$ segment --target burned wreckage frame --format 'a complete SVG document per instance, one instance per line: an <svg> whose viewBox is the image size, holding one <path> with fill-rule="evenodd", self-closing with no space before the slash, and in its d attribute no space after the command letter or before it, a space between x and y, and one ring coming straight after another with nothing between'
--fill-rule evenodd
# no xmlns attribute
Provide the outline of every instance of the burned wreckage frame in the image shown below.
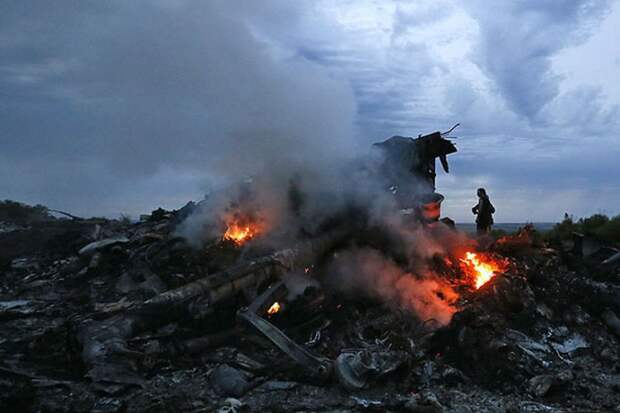
<svg viewBox="0 0 620 413"><path fill-rule="evenodd" d="M448 135L451 131L412 138L396 136L375 145L387 159L378 169L392 184L390 188L404 223L426 242L447 244L444 253L417 258L425 270L441 277L417 282L401 240L355 215L356 225L340 219L285 249L272 250L256 242L265 230L254 218L235 211L220 236L196 248L179 235L176 228L203 206L191 203L176 211L157 210L135 223L107 219L55 218L16 223L3 222L0 231L0 411L70 412L181 411L195 412L292 411L523 412L620 411L620 319L620 286L618 282L620 254L616 248L577 234L572 245L549 245L540 241L531 225L505 237L474 239L457 230L451 220L439 217L443 196L435 192L436 158L448 173L447 155L457 152ZM353 295L334 287L323 275L338 255L352 248L389 250L389 265L375 269L388 272L403 266L408 270L382 278L379 283L393 283L401 293ZM441 317L433 317L433 301L438 300Z"/></svg>

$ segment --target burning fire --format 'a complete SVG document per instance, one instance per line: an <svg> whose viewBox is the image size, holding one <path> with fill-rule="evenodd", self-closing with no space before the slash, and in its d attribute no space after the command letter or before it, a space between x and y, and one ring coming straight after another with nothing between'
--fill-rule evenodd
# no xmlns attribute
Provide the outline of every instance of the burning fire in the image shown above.
<svg viewBox="0 0 620 413"><path fill-rule="evenodd" d="M224 219L227 227L222 239L231 241L238 245L241 245L263 232L263 225L258 220L254 220L249 217L241 216L241 214L232 214Z"/></svg>
<svg viewBox="0 0 620 413"><path fill-rule="evenodd" d="M504 263L482 254L470 252L466 252L464 258L460 259L462 266L467 274L473 277L474 283L476 289L480 288L494 277L497 273L502 272L505 268Z"/></svg>
<svg viewBox="0 0 620 413"><path fill-rule="evenodd" d="M269 308L267 311L268 316L269 315L273 315L279 312L281 308L281 306L278 302L274 302Z"/></svg>
<svg viewBox="0 0 620 413"><path fill-rule="evenodd" d="M249 240L255 236L255 233L252 228L248 225L243 226L236 223L232 223L227 229L223 236L224 239L233 241L238 244L241 244Z"/></svg>

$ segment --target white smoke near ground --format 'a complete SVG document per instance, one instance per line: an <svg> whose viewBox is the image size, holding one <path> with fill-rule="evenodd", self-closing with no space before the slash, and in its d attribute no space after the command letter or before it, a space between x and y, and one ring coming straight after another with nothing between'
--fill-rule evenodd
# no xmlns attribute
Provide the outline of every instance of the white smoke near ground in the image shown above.
<svg viewBox="0 0 620 413"><path fill-rule="evenodd" d="M362 293L380 300L397 309L403 309L413 312L423 321L432 319L443 325L448 323L457 309L454 304L459 295L446 283L438 277L428 273L424 276L415 275L407 272L377 251L370 249L355 249L339 253L330 269L328 282L336 289L352 294Z"/></svg>
<svg viewBox="0 0 620 413"><path fill-rule="evenodd" d="M382 159L379 153L369 152L362 156L352 153L333 154L331 159L325 158L316 163L311 157L302 162L286 163L274 163L270 169L262 169L243 181L220 188L209 195L197 211L179 226L177 233L197 246L222 234L222 219L232 207L246 215L252 214L263 224L265 236L260 241L275 248L285 248L296 242L301 234L308 236L316 235L324 222L353 206L363 209L375 223L381 223L389 216L397 214L395 200L387 189L388 185L376 171ZM305 144L299 144L295 151L307 153Z"/></svg>
<svg viewBox="0 0 620 413"><path fill-rule="evenodd" d="M431 227L416 225L408 225L404 223L402 217L393 217L388 220L389 229L400 237L407 249L406 253L411 265L415 265L416 260L422 261L431 259L436 256L459 255L466 249L471 249L475 247L475 241L469 237L466 233L455 230L445 225L438 224Z"/></svg>

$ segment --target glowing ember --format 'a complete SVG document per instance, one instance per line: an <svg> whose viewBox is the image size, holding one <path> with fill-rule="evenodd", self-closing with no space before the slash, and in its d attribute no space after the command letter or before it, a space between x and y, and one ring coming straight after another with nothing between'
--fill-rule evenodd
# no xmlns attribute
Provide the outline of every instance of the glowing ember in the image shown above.
<svg viewBox="0 0 620 413"><path fill-rule="evenodd" d="M479 289L498 273L504 270L504 263L476 253L470 252L466 252L465 257L460 259L467 273L473 277L475 288Z"/></svg>
<svg viewBox="0 0 620 413"><path fill-rule="evenodd" d="M267 311L267 314L272 315L273 315L279 312L281 308L281 306L278 302L274 302Z"/></svg>

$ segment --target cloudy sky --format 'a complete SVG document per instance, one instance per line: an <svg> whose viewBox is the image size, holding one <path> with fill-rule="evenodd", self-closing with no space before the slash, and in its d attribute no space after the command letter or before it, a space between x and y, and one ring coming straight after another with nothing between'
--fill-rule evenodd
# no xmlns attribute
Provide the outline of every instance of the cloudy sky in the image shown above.
<svg viewBox="0 0 620 413"><path fill-rule="evenodd" d="M487 1L479 0L378 1L366 0L245 0L59 1L3 0L0 4L0 197L45 205L84 215L138 214L159 207L176 208L225 181L296 158L324 160L355 151L395 134L411 136L448 128L458 121L458 153L450 157L452 173L438 176L438 190L445 195L444 213L460 221L470 221L477 186L486 186L498 210L496 222L560 220L565 211L580 216L598 212L620 214L620 1L540 0Z"/></svg>

